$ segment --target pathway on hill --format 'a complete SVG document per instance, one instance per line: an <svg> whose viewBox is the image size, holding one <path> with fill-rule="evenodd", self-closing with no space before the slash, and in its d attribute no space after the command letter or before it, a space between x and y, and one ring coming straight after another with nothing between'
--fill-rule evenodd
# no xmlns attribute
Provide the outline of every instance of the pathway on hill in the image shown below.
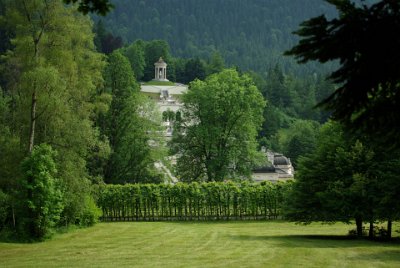
<svg viewBox="0 0 400 268"><path fill-rule="evenodd" d="M171 172L168 167L167 167L161 162L156 162L155 165L157 169L165 174L166 174L170 181L170 182L174 184L178 182L178 180Z"/></svg>

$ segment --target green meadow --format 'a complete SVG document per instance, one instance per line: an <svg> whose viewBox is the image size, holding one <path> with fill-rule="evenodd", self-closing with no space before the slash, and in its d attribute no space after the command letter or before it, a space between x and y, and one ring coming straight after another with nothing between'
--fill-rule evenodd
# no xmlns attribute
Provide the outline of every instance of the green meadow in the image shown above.
<svg viewBox="0 0 400 268"><path fill-rule="evenodd" d="M176 222L133 222L101 223L92 228L80 229L57 235L49 241L29 244L15 243L0 243L0 267L7 267L353 267L400 267L400 243L398 239L399 233L395 232L396 239L391 242L371 241L364 239L359 240L347 236L348 230L353 228L353 225L338 224L330 225L323 224L299 225L292 223L276 221L266 222L214 222L210 223ZM394 230L398 230L400 225L396 224Z"/></svg>

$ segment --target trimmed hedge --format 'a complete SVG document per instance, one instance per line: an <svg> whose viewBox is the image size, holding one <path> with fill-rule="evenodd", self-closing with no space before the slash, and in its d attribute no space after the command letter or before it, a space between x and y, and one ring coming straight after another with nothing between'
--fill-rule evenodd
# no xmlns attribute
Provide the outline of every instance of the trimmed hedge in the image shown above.
<svg viewBox="0 0 400 268"><path fill-rule="evenodd" d="M292 183L265 183L259 184L224 182L220 183L212 182L210 183L179 183L174 185L166 184L137 184L115 185L105 185L100 188L98 205L103 211L102 221L166 221L170 220L193 221L224 220L275 219L279 217L285 193Z"/></svg>

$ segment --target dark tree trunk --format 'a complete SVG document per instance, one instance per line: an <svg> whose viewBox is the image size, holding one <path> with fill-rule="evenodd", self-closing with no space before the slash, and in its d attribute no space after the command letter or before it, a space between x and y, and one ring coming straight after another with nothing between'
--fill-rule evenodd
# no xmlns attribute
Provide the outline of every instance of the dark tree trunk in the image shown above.
<svg viewBox="0 0 400 268"><path fill-rule="evenodd" d="M387 225L387 238L390 239L391 239L392 233L392 221L390 220L388 220Z"/></svg>
<svg viewBox="0 0 400 268"><path fill-rule="evenodd" d="M28 153L31 154L33 150L34 144L35 131L36 115L36 104L37 100L36 96L36 92L35 90L32 94L31 107L31 112L30 131L29 138ZM34 219L36 219L34 213L32 209L28 207L28 219L29 231L32 237L36 237L36 232L34 223ZM33 191L31 187L29 187L27 191L27 195L29 201L33 199ZM29 175L28 174L27 181L28 185L32 185L33 183L33 177Z"/></svg>
<svg viewBox="0 0 400 268"><path fill-rule="evenodd" d="M369 238L373 238L374 236L374 225L373 221L370 221L369 232Z"/></svg>
<svg viewBox="0 0 400 268"><path fill-rule="evenodd" d="M12 216L14 231L16 228L16 222L15 215L14 204L12 204Z"/></svg>
<svg viewBox="0 0 400 268"><path fill-rule="evenodd" d="M363 223L362 222L362 218L360 217L356 217L356 223L357 233L357 237L362 237L363 233L362 235L362 227Z"/></svg>
<svg viewBox="0 0 400 268"><path fill-rule="evenodd" d="M29 141L28 152L31 153L33 149L34 143L35 132L36 114L36 104L37 100L36 96L36 92L35 91L32 93L31 110L31 115L30 130Z"/></svg>

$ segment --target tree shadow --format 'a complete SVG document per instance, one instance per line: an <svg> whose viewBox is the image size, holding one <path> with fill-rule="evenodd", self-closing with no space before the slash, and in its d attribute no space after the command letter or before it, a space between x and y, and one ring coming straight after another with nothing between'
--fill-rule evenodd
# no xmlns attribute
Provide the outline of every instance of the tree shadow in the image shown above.
<svg viewBox="0 0 400 268"><path fill-rule="evenodd" d="M395 238L389 241L376 240L372 240L365 238L359 238L350 236L336 235L286 235L268 236L246 235L234 235L229 238L242 241L268 241L275 244L279 247L296 248L296 247L307 248L340 248L363 247L389 247L395 245L400 245L400 238Z"/></svg>
<svg viewBox="0 0 400 268"><path fill-rule="evenodd" d="M393 262L399 263L400 261L400 249L398 250L392 249L394 250L385 250L378 253L371 253L359 254L355 257L350 257L353 259L360 259L367 260L384 262L386 264Z"/></svg>

